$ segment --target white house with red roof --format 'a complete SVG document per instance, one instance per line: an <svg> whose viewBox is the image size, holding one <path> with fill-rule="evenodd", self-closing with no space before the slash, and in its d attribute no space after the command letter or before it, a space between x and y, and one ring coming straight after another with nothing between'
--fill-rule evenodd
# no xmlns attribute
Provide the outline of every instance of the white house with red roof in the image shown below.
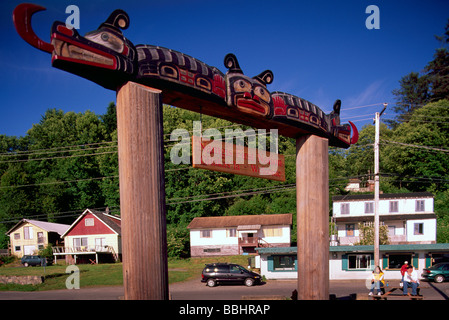
<svg viewBox="0 0 449 320"><path fill-rule="evenodd" d="M96 211L91 209L86 209L74 222L66 231L62 236L64 239L64 247L54 247L53 252L55 256L65 256L69 262L78 263L88 263L111 262L120 260L121 254L121 219L108 213Z"/></svg>

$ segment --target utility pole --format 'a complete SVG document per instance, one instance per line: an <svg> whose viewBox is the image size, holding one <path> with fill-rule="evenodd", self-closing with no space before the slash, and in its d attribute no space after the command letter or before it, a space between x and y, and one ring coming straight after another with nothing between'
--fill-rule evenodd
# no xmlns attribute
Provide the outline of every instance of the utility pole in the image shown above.
<svg viewBox="0 0 449 320"><path fill-rule="evenodd" d="M385 110L388 104L384 102L384 108L380 113L376 111L375 118L375 132L374 155L374 177L375 181L374 208L374 266L379 265L380 256L379 249L379 192L379 147L380 125L380 117Z"/></svg>

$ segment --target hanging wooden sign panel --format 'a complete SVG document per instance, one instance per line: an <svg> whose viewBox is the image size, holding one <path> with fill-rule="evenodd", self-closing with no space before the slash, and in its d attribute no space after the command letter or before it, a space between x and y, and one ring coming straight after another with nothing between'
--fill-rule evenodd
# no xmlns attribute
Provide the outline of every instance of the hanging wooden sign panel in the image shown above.
<svg viewBox="0 0 449 320"><path fill-rule="evenodd" d="M284 156L276 153L264 151L255 148L251 148L221 141L217 141L209 139L203 139L198 136L192 136L193 163L193 167L203 169L267 179L285 182L285 165Z"/></svg>

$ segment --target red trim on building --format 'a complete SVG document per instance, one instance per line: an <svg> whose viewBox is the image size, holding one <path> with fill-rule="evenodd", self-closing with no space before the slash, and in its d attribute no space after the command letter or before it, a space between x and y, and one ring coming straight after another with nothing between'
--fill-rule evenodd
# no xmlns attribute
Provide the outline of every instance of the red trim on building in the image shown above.
<svg viewBox="0 0 449 320"><path fill-rule="evenodd" d="M90 213L88 213L78 221L76 225L72 227L72 229L65 235L68 236L86 235L103 234L115 234L115 232L113 231L94 215ZM86 219L93 219L93 225L91 225L92 220L88 221L86 227Z"/></svg>

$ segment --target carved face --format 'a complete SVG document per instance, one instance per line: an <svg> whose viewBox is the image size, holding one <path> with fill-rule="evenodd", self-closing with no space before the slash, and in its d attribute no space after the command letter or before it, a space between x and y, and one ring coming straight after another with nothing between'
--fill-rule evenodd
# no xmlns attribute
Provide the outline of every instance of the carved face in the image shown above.
<svg viewBox="0 0 449 320"><path fill-rule="evenodd" d="M110 16L97 30L87 33L85 37L80 36L75 29L68 29L63 22L55 22L52 29L52 45L55 49L52 53L52 62L55 67L74 73L91 80L107 88L115 90L118 85L128 76L132 75L135 71L135 65L136 52L133 44L123 36L120 28L125 29L128 27L129 21L127 14L120 10L116 10Z"/></svg>
<svg viewBox="0 0 449 320"><path fill-rule="evenodd" d="M260 116L270 117L272 113L272 100L270 92L267 89L266 85L272 82L273 78L272 72L268 70L253 78L250 78L244 75L239 66L236 57L232 54L228 54L225 59L225 65L229 70L226 76L227 96L227 102L229 106L236 107L243 112Z"/></svg>

